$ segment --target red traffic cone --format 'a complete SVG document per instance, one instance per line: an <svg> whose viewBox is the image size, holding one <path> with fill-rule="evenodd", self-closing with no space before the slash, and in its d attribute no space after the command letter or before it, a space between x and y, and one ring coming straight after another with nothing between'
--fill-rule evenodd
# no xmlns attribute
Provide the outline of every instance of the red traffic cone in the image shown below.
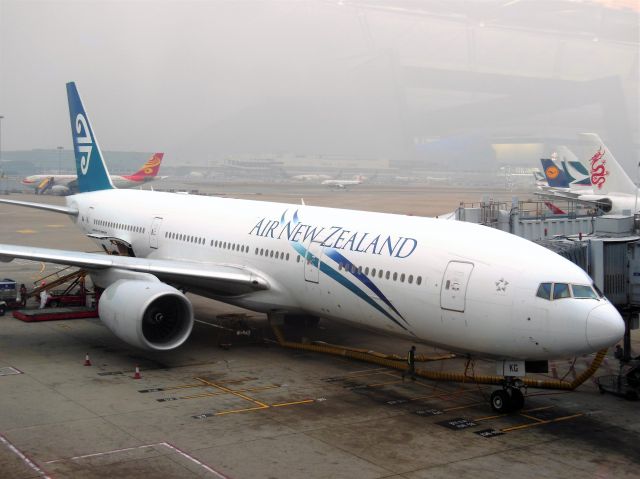
<svg viewBox="0 0 640 479"><path fill-rule="evenodd" d="M141 375L140 372L139 367L137 364L135 368L135 372L133 378L134 379L141 379Z"/></svg>
<svg viewBox="0 0 640 479"><path fill-rule="evenodd" d="M91 366L92 364L88 353L86 353L85 357L84 366Z"/></svg>

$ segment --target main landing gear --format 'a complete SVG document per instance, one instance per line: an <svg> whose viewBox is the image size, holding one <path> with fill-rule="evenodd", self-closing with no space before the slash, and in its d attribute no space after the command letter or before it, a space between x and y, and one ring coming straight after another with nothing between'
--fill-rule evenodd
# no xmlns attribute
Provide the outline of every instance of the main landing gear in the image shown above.
<svg viewBox="0 0 640 479"><path fill-rule="evenodd" d="M511 377L508 377L503 381L502 388L494 391L491 395L490 402L493 410L498 413L505 413L522 410L524 404L524 394L521 392L524 385L522 381Z"/></svg>

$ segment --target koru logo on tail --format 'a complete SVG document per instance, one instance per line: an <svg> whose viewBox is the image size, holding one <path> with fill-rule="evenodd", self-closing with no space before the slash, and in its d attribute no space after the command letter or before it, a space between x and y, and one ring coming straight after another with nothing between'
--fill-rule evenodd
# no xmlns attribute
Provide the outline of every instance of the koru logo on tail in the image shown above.
<svg viewBox="0 0 640 479"><path fill-rule="evenodd" d="M92 138L89 129L87 120L81 112L76 117L75 126L77 135L76 140L79 153L82 155L80 163L80 167L82 175L86 175L88 170L93 146Z"/></svg>
<svg viewBox="0 0 640 479"><path fill-rule="evenodd" d="M593 156L590 160L591 168L591 179L592 185L596 186L600 190L606 181L606 176L609 176L609 171L605 167L607 161L602 159L605 153L601 147Z"/></svg>

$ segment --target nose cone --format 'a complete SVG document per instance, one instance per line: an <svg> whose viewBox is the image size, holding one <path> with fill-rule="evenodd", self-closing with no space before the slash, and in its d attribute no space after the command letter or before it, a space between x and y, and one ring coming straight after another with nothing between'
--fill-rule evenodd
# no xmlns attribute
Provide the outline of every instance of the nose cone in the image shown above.
<svg viewBox="0 0 640 479"><path fill-rule="evenodd" d="M625 325L621 316L613 305L608 303L595 307L589 314L587 319L586 334L587 343L595 350L610 346L620 340L624 334L625 330Z"/></svg>

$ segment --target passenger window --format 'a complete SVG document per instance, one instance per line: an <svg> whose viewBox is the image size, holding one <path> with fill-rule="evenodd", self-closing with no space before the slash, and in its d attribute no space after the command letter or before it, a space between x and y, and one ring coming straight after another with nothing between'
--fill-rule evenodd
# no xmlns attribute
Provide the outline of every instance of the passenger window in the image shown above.
<svg viewBox="0 0 640 479"><path fill-rule="evenodd" d="M573 285L572 283L571 287L574 298L598 299L598 297L594 290L590 286L586 285Z"/></svg>
<svg viewBox="0 0 640 479"><path fill-rule="evenodd" d="M554 300L559 299L571 297L568 284L564 283L554 283L553 298Z"/></svg>
<svg viewBox="0 0 640 479"><path fill-rule="evenodd" d="M401 274L400 279L401 282L404 282L405 280L405 274L403 274L405 273Z"/></svg>
<svg viewBox="0 0 640 479"><path fill-rule="evenodd" d="M451 282L449 281L451 280L447 280L446 282L445 289L448 290L449 290Z"/></svg>
<svg viewBox="0 0 640 479"><path fill-rule="evenodd" d="M409 275L408 280L409 284L412 284L413 282L413 275Z"/></svg>
<svg viewBox="0 0 640 479"><path fill-rule="evenodd" d="M422 283L422 279L421 276L418 276L417 280L416 281L417 285L420 285Z"/></svg>
<svg viewBox="0 0 640 479"><path fill-rule="evenodd" d="M390 278L390 271L387 271L385 277L387 280Z"/></svg>
<svg viewBox="0 0 640 479"><path fill-rule="evenodd" d="M541 283L538 289L537 294L536 296L543 299L550 300L551 298L551 283Z"/></svg>
<svg viewBox="0 0 640 479"><path fill-rule="evenodd" d="M290 254L288 252L286 255L286 259L288 262L290 258Z"/></svg>
<svg viewBox="0 0 640 479"><path fill-rule="evenodd" d="M374 268L373 267L371 271L371 275L374 279L376 275L376 269Z"/></svg>
<svg viewBox="0 0 640 479"><path fill-rule="evenodd" d="M380 269L378 272L378 277L381 278L383 277L383 270Z"/></svg>

